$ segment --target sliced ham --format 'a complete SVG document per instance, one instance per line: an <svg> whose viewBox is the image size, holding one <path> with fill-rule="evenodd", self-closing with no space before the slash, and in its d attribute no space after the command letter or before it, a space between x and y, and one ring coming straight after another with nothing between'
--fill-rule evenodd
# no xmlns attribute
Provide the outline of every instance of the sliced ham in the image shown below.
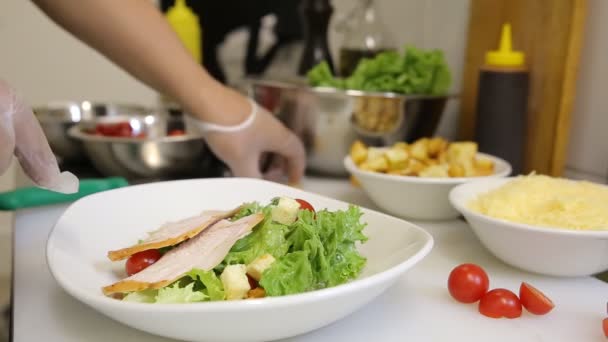
<svg viewBox="0 0 608 342"><path fill-rule="evenodd" d="M169 246L173 246L197 235L205 229L223 219L233 216L240 208L229 211L204 211L199 215L173 222L166 223L155 231L151 232L145 240L138 244L128 247L108 252L108 258L113 261L125 259L138 252L150 249L157 249Z"/></svg>
<svg viewBox="0 0 608 342"><path fill-rule="evenodd" d="M162 288L172 283L182 277L188 272L195 268L205 270L210 270L217 266L224 259L235 242L250 232L264 217L262 213L247 216L233 222L226 220L221 220L199 234L166 253L157 262L137 273L116 283L103 288L104 294L109 295L120 293Z"/></svg>

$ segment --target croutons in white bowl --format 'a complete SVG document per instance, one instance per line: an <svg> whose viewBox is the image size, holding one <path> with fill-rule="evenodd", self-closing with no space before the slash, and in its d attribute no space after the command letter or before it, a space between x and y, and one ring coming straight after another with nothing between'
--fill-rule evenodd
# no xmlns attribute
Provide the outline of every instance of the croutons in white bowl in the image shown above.
<svg viewBox="0 0 608 342"><path fill-rule="evenodd" d="M450 190L458 185L472 181L489 178L501 178L510 175L512 168L507 161L487 154L477 153L478 157L489 159L494 163L494 171L492 175L469 177L430 177L395 175L363 170L354 163L350 156L346 156L344 160L345 167L355 178L369 197L382 209L392 215L407 219L422 220L447 220L456 218L461 215L450 203L448 198Z"/></svg>
<svg viewBox="0 0 608 342"><path fill-rule="evenodd" d="M514 179L514 177L498 179L488 179L477 182L459 185L452 190L449 197L452 204L466 219L474 232L486 249L504 262L510 265L526 271L553 276L568 277L587 276L608 270L608 230L575 230L518 223L485 215L473 210L469 206L470 202L482 194L499 187Z"/></svg>

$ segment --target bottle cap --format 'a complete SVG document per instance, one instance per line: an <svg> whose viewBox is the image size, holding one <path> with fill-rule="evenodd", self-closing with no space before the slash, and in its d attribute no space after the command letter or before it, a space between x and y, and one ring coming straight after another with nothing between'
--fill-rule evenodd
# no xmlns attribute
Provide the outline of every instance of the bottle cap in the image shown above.
<svg viewBox="0 0 608 342"><path fill-rule="evenodd" d="M492 66L506 66L510 67L523 66L525 61L525 54L520 51L512 51L511 26L509 23L504 23L502 29L499 48L500 49L486 52L485 64Z"/></svg>
<svg viewBox="0 0 608 342"><path fill-rule="evenodd" d="M198 16L190 10L186 4L185 0L176 0L175 5L168 9L166 16L170 25L177 34L184 45L197 62L201 63L201 31Z"/></svg>

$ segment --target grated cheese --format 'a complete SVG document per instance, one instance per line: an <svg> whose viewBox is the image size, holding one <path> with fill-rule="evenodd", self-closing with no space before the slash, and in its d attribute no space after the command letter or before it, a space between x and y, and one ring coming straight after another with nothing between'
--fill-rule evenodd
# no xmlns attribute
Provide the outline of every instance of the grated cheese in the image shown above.
<svg viewBox="0 0 608 342"><path fill-rule="evenodd" d="M585 181L578 181L533 174L525 176L520 176L500 187L480 195L469 203L469 208L474 211L489 216L514 222L540 226L563 228L578 230L608 230L608 187Z"/></svg>

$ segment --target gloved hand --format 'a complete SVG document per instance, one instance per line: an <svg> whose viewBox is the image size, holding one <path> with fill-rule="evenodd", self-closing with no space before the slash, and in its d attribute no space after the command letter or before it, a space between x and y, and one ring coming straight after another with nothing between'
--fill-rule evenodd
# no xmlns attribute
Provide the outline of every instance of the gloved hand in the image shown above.
<svg viewBox="0 0 608 342"><path fill-rule="evenodd" d="M5 172L9 166L13 155L15 155L27 176L39 187L63 193L73 193L78 191L79 182L75 176L68 172L61 173L56 159L51 149L40 125L30 108L18 98L14 90L4 81L0 80L0 175Z"/></svg>
<svg viewBox="0 0 608 342"><path fill-rule="evenodd" d="M305 149L299 138L270 113L250 99L251 112L247 118L239 124L232 126L222 126L204 122L187 115L185 119L189 131L195 130L203 135L211 150L228 165L235 177L269 178L275 180L282 174L287 174L289 184L297 184L302 178L305 168ZM261 169L261 161L267 153L277 154L271 164L271 169L263 176Z"/></svg>

